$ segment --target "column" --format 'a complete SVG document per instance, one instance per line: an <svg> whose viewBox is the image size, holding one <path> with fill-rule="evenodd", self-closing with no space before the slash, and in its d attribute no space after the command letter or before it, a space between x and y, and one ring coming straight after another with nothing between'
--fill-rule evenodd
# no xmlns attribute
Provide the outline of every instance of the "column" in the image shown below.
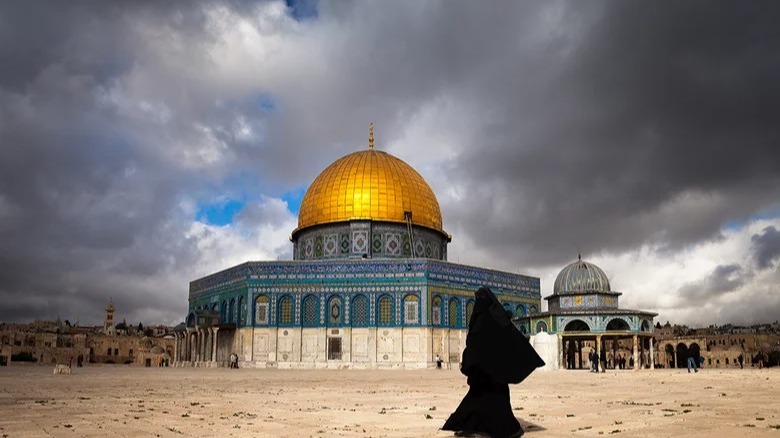
<svg viewBox="0 0 780 438"><path fill-rule="evenodd" d="M175 340L174 349L174 353L173 362L172 366L176 364L178 359L178 355L179 339L178 333L174 333Z"/></svg>
<svg viewBox="0 0 780 438"><path fill-rule="evenodd" d="M212 361L215 362L217 361L218 335L218 333L219 327L214 327L213 330L213 346L212 357Z"/></svg>
<svg viewBox="0 0 780 438"><path fill-rule="evenodd" d="M566 356L565 351L566 353L566 338L561 335L561 336L559 344L559 351L558 353L560 361L560 368L565 369L567 368Z"/></svg>
<svg viewBox="0 0 780 438"><path fill-rule="evenodd" d="M655 360L654 355L654 338L651 336L649 339L649 347L650 365L650 369L654 369L654 364Z"/></svg>
<svg viewBox="0 0 780 438"><path fill-rule="evenodd" d="M600 363L601 352L602 346L602 336L597 334L596 338L596 342L597 360L598 365L597 370L603 366Z"/></svg>
<svg viewBox="0 0 780 438"><path fill-rule="evenodd" d="M638 335L634 333L633 338L633 346L634 366L634 370L638 370L640 366L641 360L641 359L638 354L638 345L637 343L638 339Z"/></svg>
<svg viewBox="0 0 780 438"><path fill-rule="evenodd" d="M201 362L205 361L205 330L201 328L199 330L198 328L199 344L199 353L198 351L199 362Z"/></svg>

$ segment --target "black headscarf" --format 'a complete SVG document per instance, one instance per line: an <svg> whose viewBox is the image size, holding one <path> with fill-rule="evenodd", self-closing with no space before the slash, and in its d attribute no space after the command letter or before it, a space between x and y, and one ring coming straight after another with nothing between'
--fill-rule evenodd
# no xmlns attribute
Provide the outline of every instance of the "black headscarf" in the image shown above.
<svg viewBox="0 0 780 438"><path fill-rule="evenodd" d="M461 371L467 376L474 374L486 374L493 382L506 384L522 382L535 368L546 365L524 336L515 327L504 309L490 289L482 286L475 294L476 300L473 313L469 322L469 331L467 336Z"/></svg>

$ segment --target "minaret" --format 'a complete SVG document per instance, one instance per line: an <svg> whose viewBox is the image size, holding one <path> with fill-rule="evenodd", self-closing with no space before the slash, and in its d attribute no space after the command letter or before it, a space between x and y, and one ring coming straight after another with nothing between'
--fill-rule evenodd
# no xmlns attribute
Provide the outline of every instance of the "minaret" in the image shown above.
<svg viewBox="0 0 780 438"><path fill-rule="evenodd" d="M114 325L114 318L115 308L111 298L108 305L105 310L104 327L103 333L108 334L111 332Z"/></svg>

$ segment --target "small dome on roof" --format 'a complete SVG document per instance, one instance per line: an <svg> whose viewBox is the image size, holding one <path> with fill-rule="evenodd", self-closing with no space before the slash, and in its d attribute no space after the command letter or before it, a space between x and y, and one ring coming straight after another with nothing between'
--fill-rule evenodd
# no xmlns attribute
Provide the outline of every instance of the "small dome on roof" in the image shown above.
<svg viewBox="0 0 780 438"><path fill-rule="evenodd" d="M611 291L609 280L603 270L596 265L582 260L580 255L576 261L563 268L555 280L553 293L556 295L567 294L576 294L586 292L607 292Z"/></svg>

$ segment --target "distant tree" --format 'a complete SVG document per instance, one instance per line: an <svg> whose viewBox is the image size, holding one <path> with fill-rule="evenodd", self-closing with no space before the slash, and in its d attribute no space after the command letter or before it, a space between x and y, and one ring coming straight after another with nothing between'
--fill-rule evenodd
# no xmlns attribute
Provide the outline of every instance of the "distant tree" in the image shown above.
<svg viewBox="0 0 780 438"><path fill-rule="evenodd" d="M144 335L148 337L152 337L154 335L154 331L150 328L149 328L144 331Z"/></svg>
<svg viewBox="0 0 780 438"><path fill-rule="evenodd" d="M70 321L66 319L65 321L65 325L69 327L71 327L71 325Z"/></svg>
<svg viewBox="0 0 780 438"><path fill-rule="evenodd" d="M140 321L137 328L137 332L142 333L143 333L144 329L144 327L142 323Z"/></svg>

